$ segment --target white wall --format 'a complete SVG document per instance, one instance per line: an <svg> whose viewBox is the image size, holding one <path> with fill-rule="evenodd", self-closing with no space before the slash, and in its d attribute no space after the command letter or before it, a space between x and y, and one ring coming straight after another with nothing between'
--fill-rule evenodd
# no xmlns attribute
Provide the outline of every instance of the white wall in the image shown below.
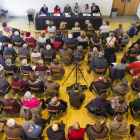
<svg viewBox="0 0 140 140"><path fill-rule="evenodd" d="M137 15L140 20L140 2L139 4L136 15Z"/></svg>
<svg viewBox="0 0 140 140"><path fill-rule="evenodd" d="M85 4L89 4L90 8L93 2L94 2L98 5L99 5L102 15L106 15L109 16L111 11L112 5L113 0L84 0L86 1L82 0L0 0L0 1L2 4L3 8L9 11L10 16L26 16L26 15L25 11L29 8L33 8L35 11L36 14L40 9L44 3L46 3L49 10L49 12L53 12L54 7L57 5L59 5L61 9L62 10L63 10L65 5L67 4L65 3L69 3L69 4L72 8L73 9L75 2L79 3L79 5L81 9L83 8Z"/></svg>

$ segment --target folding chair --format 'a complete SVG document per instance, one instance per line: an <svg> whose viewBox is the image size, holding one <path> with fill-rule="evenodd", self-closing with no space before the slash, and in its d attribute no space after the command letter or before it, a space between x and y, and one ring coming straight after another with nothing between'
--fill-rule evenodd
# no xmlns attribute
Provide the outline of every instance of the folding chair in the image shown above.
<svg viewBox="0 0 140 140"><path fill-rule="evenodd" d="M76 38L80 36L80 32L73 32L73 38Z"/></svg>
<svg viewBox="0 0 140 140"><path fill-rule="evenodd" d="M110 138L108 137L107 137L103 139L94 139L97 140L108 140Z"/></svg>
<svg viewBox="0 0 140 140"><path fill-rule="evenodd" d="M136 57L140 54L130 54L130 57Z"/></svg>
<svg viewBox="0 0 140 140"><path fill-rule="evenodd" d="M103 76L103 71L104 73L105 69L95 69L95 70L94 74L97 76ZM99 72L102 74L97 74ZM94 77L95 77L96 76L94 76Z"/></svg>
<svg viewBox="0 0 140 140"><path fill-rule="evenodd" d="M6 106L8 107L1 106L4 110L4 114L7 119L6 114L6 110L11 110L13 113L15 118L16 118L15 113L13 111L12 106Z"/></svg>
<svg viewBox="0 0 140 140"><path fill-rule="evenodd" d="M47 33L54 36L51 37L49 38L54 38L56 32L49 32Z"/></svg>
<svg viewBox="0 0 140 140"><path fill-rule="evenodd" d="M45 92L52 93L56 93L57 91L58 90L53 90L45 89L45 88L43 89L47 91ZM58 93L59 93L59 92L58 91ZM52 97L52 96L51 95L51 97Z"/></svg>
<svg viewBox="0 0 140 140"><path fill-rule="evenodd" d="M6 36L9 37L10 37L11 33L9 32L5 32Z"/></svg>
<svg viewBox="0 0 140 140"><path fill-rule="evenodd" d="M132 108L132 111L135 117L136 118L140 117L140 111L139 110L136 112L135 113L134 108Z"/></svg>
<svg viewBox="0 0 140 140"><path fill-rule="evenodd" d="M7 139L10 140L20 140L23 139L19 137L17 138L12 138L7 136Z"/></svg>
<svg viewBox="0 0 140 140"><path fill-rule="evenodd" d="M35 30L34 35L35 33L35 38L39 38L41 36L41 32L36 32Z"/></svg>
<svg viewBox="0 0 140 140"><path fill-rule="evenodd" d="M23 46L21 46L22 42L14 42L16 47L19 48L21 48ZM19 47L19 46L20 46L20 47Z"/></svg>
<svg viewBox="0 0 140 140"><path fill-rule="evenodd" d="M53 77L53 73L60 73L60 69L51 69L51 74ZM56 77L56 76L55 75L55 77ZM59 77L59 76L58 75L58 77Z"/></svg>
<svg viewBox="0 0 140 140"><path fill-rule="evenodd" d="M71 44L67 46L70 48L75 47L77 45L75 44Z"/></svg>
<svg viewBox="0 0 140 140"><path fill-rule="evenodd" d="M116 113L120 113L123 114L127 111L125 110L114 110L114 117Z"/></svg>
<svg viewBox="0 0 140 140"><path fill-rule="evenodd" d="M87 37L91 38L93 35L93 31L85 31L87 36Z"/></svg>
<svg viewBox="0 0 140 140"><path fill-rule="evenodd" d="M30 74L31 74L30 71L31 70L26 71L24 70L20 70L23 74L25 77L29 78Z"/></svg>
<svg viewBox="0 0 140 140"><path fill-rule="evenodd" d="M5 70L5 72L9 77L13 77L14 71L15 70L12 70L8 71L10 70ZM11 74L12 74L12 75L11 76Z"/></svg>
<svg viewBox="0 0 140 140"><path fill-rule="evenodd" d="M117 32L117 34L118 36L122 34L121 32Z"/></svg>
<svg viewBox="0 0 140 140"><path fill-rule="evenodd" d="M46 62L50 62L48 61L46 61L46 59L47 59L51 60L49 61L52 62L52 57L54 56L44 56L45 59L45 65L46 63Z"/></svg>
<svg viewBox="0 0 140 140"><path fill-rule="evenodd" d="M29 27L30 29L30 23L31 23L35 24L34 19L32 16L32 14L28 14L27 16L28 16ZM35 26L35 25L34 24L34 26Z"/></svg>
<svg viewBox="0 0 140 140"><path fill-rule="evenodd" d="M25 93L25 91L24 86L23 89L21 89L19 88L21 87L10 86L14 89L18 89L20 92L21 94L21 91L24 90Z"/></svg>
<svg viewBox="0 0 140 140"><path fill-rule="evenodd" d="M46 109L51 116L52 116L56 115L57 116L59 110L52 110ZM46 105L46 108L48 108L48 105Z"/></svg>
<svg viewBox="0 0 140 140"><path fill-rule="evenodd" d="M34 59L39 60L40 59L40 55L39 57L32 57L32 60L33 64L38 62L33 60L36 60Z"/></svg>
<svg viewBox="0 0 140 140"><path fill-rule="evenodd" d="M126 47L128 43L122 43L118 46L120 50L121 48L123 51L125 47L125 53L126 51Z"/></svg>
<svg viewBox="0 0 140 140"><path fill-rule="evenodd" d="M39 93L39 88L28 87L31 89L31 93L33 91L37 91L38 95Z"/></svg>
<svg viewBox="0 0 140 140"><path fill-rule="evenodd" d="M18 54L20 63L21 65L21 61L24 59L27 59L28 58L27 55L19 55Z"/></svg>
<svg viewBox="0 0 140 140"><path fill-rule="evenodd" d="M105 92L110 88L106 89L100 89L99 93L93 84L93 87L94 91L98 94L102 94L100 93Z"/></svg>
<svg viewBox="0 0 140 140"><path fill-rule="evenodd" d="M20 30L20 32L22 36L23 37L21 38L26 37L26 35L27 31L24 31Z"/></svg>
<svg viewBox="0 0 140 140"><path fill-rule="evenodd" d="M5 95L3 91L4 90L0 90L0 91L3 95L4 96ZM6 92L9 90L10 86L8 86L6 90Z"/></svg>
<svg viewBox="0 0 140 140"><path fill-rule="evenodd" d="M127 94L127 92L119 92L118 94L123 96Z"/></svg>
<svg viewBox="0 0 140 140"><path fill-rule="evenodd" d="M70 56L62 56L61 54L60 58L63 60L64 59L68 59L68 62L67 64L71 63L69 61L71 58Z"/></svg>
<svg viewBox="0 0 140 140"><path fill-rule="evenodd" d="M7 45L8 47L9 42L5 42L1 43L4 45L4 49Z"/></svg>

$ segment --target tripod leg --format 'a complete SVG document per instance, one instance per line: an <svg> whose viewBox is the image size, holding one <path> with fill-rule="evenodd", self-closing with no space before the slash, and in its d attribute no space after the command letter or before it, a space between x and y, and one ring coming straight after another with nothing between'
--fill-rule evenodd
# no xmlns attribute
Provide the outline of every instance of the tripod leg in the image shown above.
<svg viewBox="0 0 140 140"><path fill-rule="evenodd" d="M62 85L62 87L67 80L75 68L77 66L74 66L74 67L66 79Z"/></svg>
<svg viewBox="0 0 140 140"><path fill-rule="evenodd" d="M79 67L78 68L81 74L87 85L88 87L88 84L81 71Z"/></svg>

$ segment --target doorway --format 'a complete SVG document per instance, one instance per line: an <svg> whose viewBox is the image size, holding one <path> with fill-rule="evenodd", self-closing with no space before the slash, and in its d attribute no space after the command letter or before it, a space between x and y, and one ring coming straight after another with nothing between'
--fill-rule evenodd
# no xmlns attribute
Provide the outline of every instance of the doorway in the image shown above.
<svg viewBox="0 0 140 140"><path fill-rule="evenodd" d="M136 15L137 10L140 0L113 0L112 8L117 8L117 15Z"/></svg>

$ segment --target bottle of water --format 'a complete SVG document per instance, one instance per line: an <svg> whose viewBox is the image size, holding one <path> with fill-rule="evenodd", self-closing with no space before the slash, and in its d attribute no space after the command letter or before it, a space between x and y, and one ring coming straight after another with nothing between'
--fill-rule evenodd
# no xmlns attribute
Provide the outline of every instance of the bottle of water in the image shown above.
<svg viewBox="0 0 140 140"><path fill-rule="evenodd" d="M78 17L78 14L75 16Z"/></svg>
<svg viewBox="0 0 140 140"><path fill-rule="evenodd" d="M65 16L65 13L63 11L63 16Z"/></svg>
<svg viewBox="0 0 140 140"><path fill-rule="evenodd" d="M95 18L97 14L98 13L95 13Z"/></svg>
<svg viewBox="0 0 140 140"><path fill-rule="evenodd" d="M50 15L51 17L51 13L50 11Z"/></svg>

